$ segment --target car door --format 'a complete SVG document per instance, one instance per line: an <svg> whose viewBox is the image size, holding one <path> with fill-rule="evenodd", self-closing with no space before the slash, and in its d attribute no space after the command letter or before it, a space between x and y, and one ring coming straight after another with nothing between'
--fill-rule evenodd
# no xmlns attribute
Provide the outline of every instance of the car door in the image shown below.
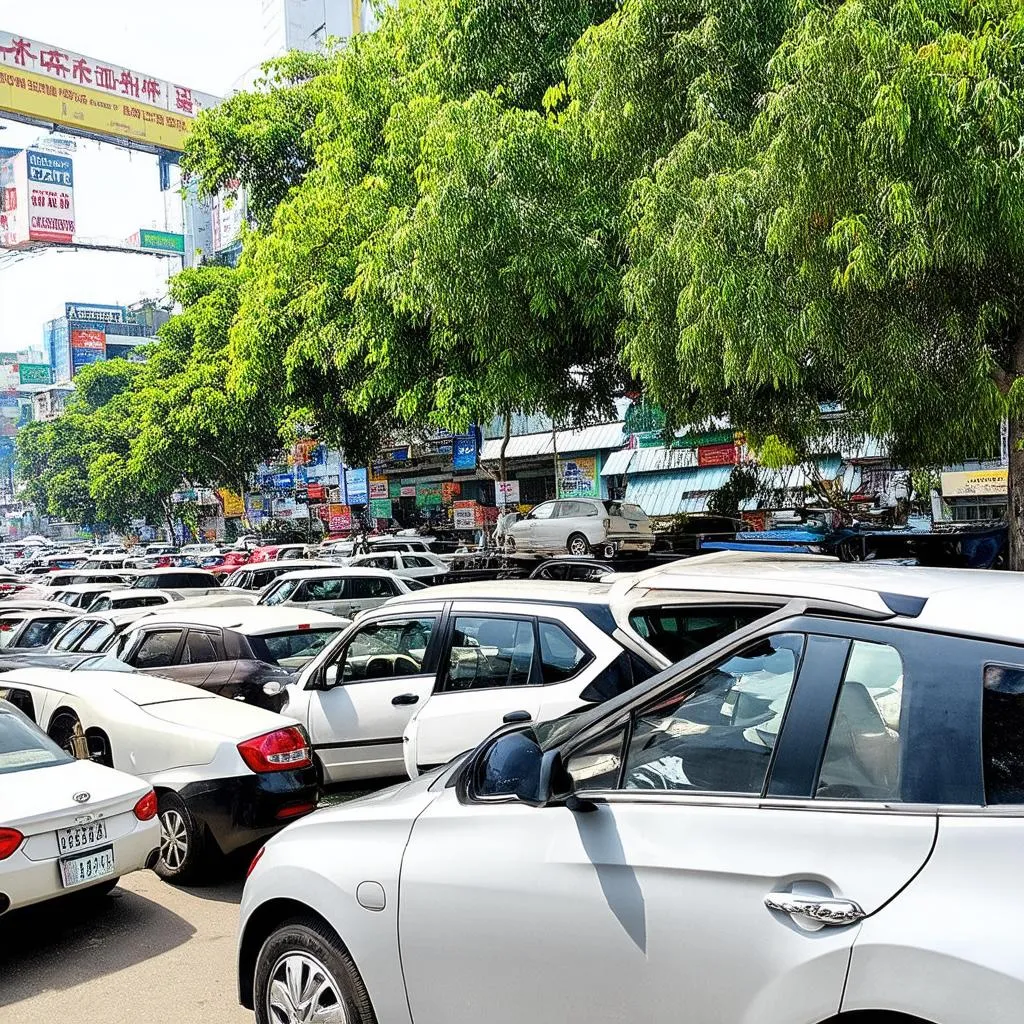
<svg viewBox="0 0 1024 1024"><path fill-rule="evenodd" d="M563 523L559 523L559 509L566 502L547 502L535 508L531 514L533 518L533 525L531 531L531 550L536 553L545 554L564 551Z"/></svg>
<svg viewBox="0 0 1024 1024"><path fill-rule="evenodd" d="M937 828L934 813L894 813L884 797L895 795L890 736L862 700L869 682L890 693L902 678L864 681L850 678L851 644L842 638L804 634L798 622L701 661L679 677L642 688L635 702L563 752L584 803L531 808L512 796L518 782L507 744L480 765L466 789L448 788L417 818L403 861L399 922L401 953L412 1017L420 1024L502 1024L566 1018L600 1024L624 1021L782 1024L825 1020L838 1012L860 916L876 913L911 881L930 855ZM862 776L861 756L874 766L876 802L843 800L840 780L828 801L815 798L840 681L858 698L841 731L849 751L848 732L863 730L864 750L833 777Z"/></svg>
<svg viewBox="0 0 1024 1024"><path fill-rule="evenodd" d="M358 576L350 577L346 580L347 610L345 614L349 617L354 617L361 612L377 607L403 592L394 578L383 576Z"/></svg>
<svg viewBox="0 0 1024 1024"><path fill-rule="evenodd" d="M332 659L305 684L313 690L308 699L305 722L327 782L404 775L403 734L412 714L432 691L437 670L438 613L388 615L376 618L354 630Z"/></svg>

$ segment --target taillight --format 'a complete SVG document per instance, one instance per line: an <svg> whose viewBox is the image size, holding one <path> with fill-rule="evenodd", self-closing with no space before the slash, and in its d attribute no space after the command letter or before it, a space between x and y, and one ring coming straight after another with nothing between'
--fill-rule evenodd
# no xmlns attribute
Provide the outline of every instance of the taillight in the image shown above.
<svg viewBox="0 0 1024 1024"><path fill-rule="evenodd" d="M154 792L151 790L138 801L133 809L136 817L139 821L147 821L151 820L156 816L158 808L157 798Z"/></svg>
<svg viewBox="0 0 1024 1024"><path fill-rule="evenodd" d="M247 879L253 872L265 853L266 847L262 845L253 858L249 866L246 875Z"/></svg>
<svg viewBox="0 0 1024 1024"><path fill-rule="evenodd" d="M0 861L7 859L18 849L24 838L23 834L19 830L8 828L0 828Z"/></svg>
<svg viewBox="0 0 1024 1024"><path fill-rule="evenodd" d="M278 820L289 820L303 816L316 810L317 805L315 801L304 802L286 805L282 807L276 812L275 817Z"/></svg>
<svg viewBox="0 0 1024 1024"><path fill-rule="evenodd" d="M312 764L311 754L305 734L299 727L295 726L278 730L244 742L238 745L237 749L248 767L255 773L264 773L305 768Z"/></svg>

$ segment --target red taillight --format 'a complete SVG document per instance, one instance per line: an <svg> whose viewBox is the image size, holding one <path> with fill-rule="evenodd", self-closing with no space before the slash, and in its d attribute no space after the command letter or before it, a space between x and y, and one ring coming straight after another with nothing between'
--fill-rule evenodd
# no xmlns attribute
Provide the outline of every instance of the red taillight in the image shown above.
<svg viewBox="0 0 1024 1024"><path fill-rule="evenodd" d="M167 568L171 566L171 560L168 556L163 556L158 558L155 566L157 568Z"/></svg>
<svg viewBox="0 0 1024 1024"><path fill-rule="evenodd" d="M23 834L19 830L8 828L0 828L0 861L4 860L11 856L20 846L24 838Z"/></svg>
<svg viewBox="0 0 1024 1024"><path fill-rule="evenodd" d="M134 808L134 813L137 819L141 821L147 821L151 820L156 816L158 808L157 798L154 792L150 791L137 802Z"/></svg>
<svg viewBox="0 0 1024 1024"><path fill-rule="evenodd" d="M290 820L304 815L316 810L317 804L313 801L285 805L276 812L275 817L278 820Z"/></svg>
<svg viewBox="0 0 1024 1024"><path fill-rule="evenodd" d="M248 767L254 772L262 773L307 768L312 764L308 742L302 729L292 726L240 743L237 749Z"/></svg>
<svg viewBox="0 0 1024 1024"><path fill-rule="evenodd" d="M265 853L266 847L262 846L257 852L253 858L249 866L246 875L247 879L252 873Z"/></svg>

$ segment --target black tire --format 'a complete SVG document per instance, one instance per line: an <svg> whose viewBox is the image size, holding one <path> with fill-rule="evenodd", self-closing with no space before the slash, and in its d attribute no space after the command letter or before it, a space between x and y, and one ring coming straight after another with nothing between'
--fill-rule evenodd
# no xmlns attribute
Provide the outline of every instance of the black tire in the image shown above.
<svg viewBox="0 0 1024 1024"><path fill-rule="evenodd" d="M154 869L162 879L179 884L198 881L209 867L206 858L208 844L204 826L194 818L186 804L174 793L164 792L158 797L158 815L160 822L160 855Z"/></svg>
<svg viewBox="0 0 1024 1024"><path fill-rule="evenodd" d="M516 554L516 543L513 537L507 537L505 541L505 552L511 556Z"/></svg>
<svg viewBox="0 0 1024 1024"><path fill-rule="evenodd" d="M288 1018L273 1015L270 1008L271 982L279 975L284 976L286 960L291 959L298 964L300 982L304 989L318 972L330 983L321 997L324 1010L340 1002L345 1008L347 1020L354 1024L377 1024L369 996L354 963L335 933L321 921L313 917L303 917L284 922L265 941L257 958L253 993L257 1024L276 1024L277 1020ZM279 987L274 996L278 999L286 998Z"/></svg>
<svg viewBox="0 0 1024 1024"><path fill-rule="evenodd" d="M591 547L586 537L580 533L575 533L570 535L567 541L567 550L568 554L579 557L591 554Z"/></svg>

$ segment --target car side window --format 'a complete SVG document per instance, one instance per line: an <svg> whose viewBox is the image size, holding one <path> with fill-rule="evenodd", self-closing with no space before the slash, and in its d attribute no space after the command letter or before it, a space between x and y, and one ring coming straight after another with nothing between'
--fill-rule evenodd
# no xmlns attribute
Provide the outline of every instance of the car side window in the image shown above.
<svg viewBox="0 0 1024 1024"><path fill-rule="evenodd" d="M317 601L340 600L346 595L346 579L340 579L327 579L307 581L301 595L297 600L310 601Z"/></svg>
<svg viewBox="0 0 1024 1024"><path fill-rule="evenodd" d="M272 606L280 604L290 599L298 599L297 592L300 587L301 581L297 580L287 580L276 583L263 597L261 603L265 605Z"/></svg>
<svg viewBox="0 0 1024 1024"><path fill-rule="evenodd" d="M469 616L459 616L455 618L447 668L439 692L451 692L531 685L535 647L533 621L526 619L496 618Z"/></svg>
<svg viewBox="0 0 1024 1024"><path fill-rule="evenodd" d="M541 621L538 625L538 632L540 645L542 678L544 685L563 682L577 675L592 659L590 653L581 647L565 630L555 623Z"/></svg>
<svg viewBox="0 0 1024 1024"><path fill-rule="evenodd" d="M186 641L181 660L181 664L201 664L219 661L219 655L215 639L210 633L196 630L189 630L186 637Z"/></svg>
<svg viewBox="0 0 1024 1024"><path fill-rule="evenodd" d="M982 707L982 746L984 770L985 800L988 805L1024 804L1024 668L990 664L984 668Z"/></svg>
<svg viewBox="0 0 1024 1024"><path fill-rule="evenodd" d="M170 631L157 631L146 634L135 654L132 661L133 666L140 669L168 667L175 664L175 656L182 633L179 629Z"/></svg>
<svg viewBox="0 0 1024 1024"><path fill-rule="evenodd" d="M815 796L825 799L847 799L869 801L898 801L900 797L900 724L903 688L903 664L899 652L888 644L853 641L836 703Z"/></svg>
<svg viewBox="0 0 1024 1024"><path fill-rule="evenodd" d="M95 653L103 651L115 635L115 627L110 623L105 622L95 624L88 635L81 643L78 648L79 652Z"/></svg>
<svg viewBox="0 0 1024 1024"><path fill-rule="evenodd" d="M36 648L46 646L52 641L56 634L64 628L69 620L39 620L31 623L22 633L17 642L19 647L28 648Z"/></svg>
<svg viewBox="0 0 1024 1024"><path fill-rule="evenodd" d="M794 634L780 634L760 639L685 685L683 694L676 691L635 714L632 733L625 755L622 787L628 790L666 790L679 792L760 795L765 787L771 758L796 677L804 637Z"/></svg>
<svg viewBox="0 0 1024 1024"><path fill-rule="evenodd" d="M433 568L432 563L424 557L410 554L403 554L403 560L404 566L408 568Z"/></svg>
<svg viewBox="0 0 1024 1024"><path fill-rule="evenodd" d="M629 624L634 631L673 663L683 660L763 616L769 614L769 608L715 608L691 606L675 607L654 606L638 608L629 615Z"/></svg>
<svg viewBox="0 0 1024 1024"><path fill-rule="evenodd" d="M390 570L396 567L396 559L394 555L382 554L384 555L372 556L362 559L358 563L359 567L374 568L385 570Z"/></svg>
<svg viewBox="0 0 1024 1024"><path fill-rule="evenodd" d="M66 629L57 639L54 646L55 650L68 651L72 650L78 641L95 623L88 621L73 624Z"/></svg>
<svg viewBox="0 0 1024 1024"><path fill-rule="evenodd" d="M547 502L536 507L528 514L528 518L535 520L544 520L552 517L556 506L556 502Z"/></svg>
<svg viewBox="0 0 1024 1024"><path fill-rule="evenodd" d="M338 682L353 683L377 679L422 674L425 655L436 623L434 618L405 618L367 624L353 636L342 654Z"/></svg>
<svg viewBox="0 0 1024 1024"><path fill-rule="evenodd" d="M394 581L386 577L352 577L347 580L347 596L355 600L361 600L385 598L397 595L399 591Z"/></svg>

